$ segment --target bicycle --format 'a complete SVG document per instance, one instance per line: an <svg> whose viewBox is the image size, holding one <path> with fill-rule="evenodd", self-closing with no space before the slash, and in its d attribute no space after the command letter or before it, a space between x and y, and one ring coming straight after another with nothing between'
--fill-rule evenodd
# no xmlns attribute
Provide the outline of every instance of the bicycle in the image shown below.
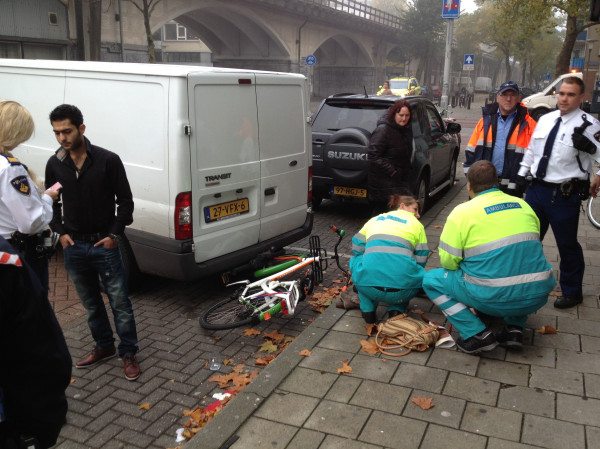
<svg viewBox="0 0 600 449"><path fill-rule="evenodd" d="M600 229L600 198L594 198L590 195L588 202L586 210L588 219L595 228Z"/></svg>
<svg viewBox="0 0 600 449"><path fill-rule="evenodd" d="M338 234L338 240L334 247L334 256L328 256L326 250L320 247L320 241L319 236L311 236L309 240L309 257L304 257L295 265L253 282L248 280L232 283L227 286L232 286L242 284L230 297L210 307L200 318L200 324L203 328L211 330L220 330L255 324L267 320L280 313L294 315L298 302L305 299L307 295L312 293L315 284L323 281L323 271L327 269L329 260L335 260L337 267L344 273L346 280L343 290L347 288L350 281L350 274L340 264L339 260L338 247L346 232L331 225L332 230ZM281 280L298 272L305 267L303 277L295 280Z"/></svg>

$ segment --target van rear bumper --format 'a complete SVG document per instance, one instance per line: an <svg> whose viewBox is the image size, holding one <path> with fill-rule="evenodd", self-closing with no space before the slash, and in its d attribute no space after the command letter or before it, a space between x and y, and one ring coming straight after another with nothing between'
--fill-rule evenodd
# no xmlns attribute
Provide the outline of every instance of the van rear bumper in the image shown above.
<svg viewBox="0 0 600 449"><path fill-rule="evenodd" d="M138 266L141 272L176 280L187 281L196 280L213 274L222 272L245 263L260 253L266 251L272 247L280 248L291 244L307 236L312 232L313 222L313 213L307 213L305 223L300 227L271 239L223 256L201 263L196 263L192 248L193 240L180 241L133 229L127 229L126 234L135 257Z"/></svg>

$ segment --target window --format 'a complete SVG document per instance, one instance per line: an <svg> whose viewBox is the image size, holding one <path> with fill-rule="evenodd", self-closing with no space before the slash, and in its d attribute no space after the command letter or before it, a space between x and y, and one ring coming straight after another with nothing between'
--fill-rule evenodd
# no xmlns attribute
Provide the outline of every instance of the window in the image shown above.
<svg viewBox="0 0 600 449"><path fill-rule="evenodd" d="M163 25L163 36L165 41L190 40L200 40L198 36L191 32L184 26L176 22L172 21Z"/></svg>

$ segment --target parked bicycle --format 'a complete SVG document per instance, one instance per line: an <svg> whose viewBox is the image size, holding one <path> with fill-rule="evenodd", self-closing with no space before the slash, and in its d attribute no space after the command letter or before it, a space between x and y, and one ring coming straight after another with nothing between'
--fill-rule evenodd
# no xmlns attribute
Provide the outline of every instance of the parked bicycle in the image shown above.
<svg viewBox="0 0 600 449"><path fill-rule="evenodd" d="M246 325L252 325L271 318L280 313L294 315L298 302L303 300L313 291L314 285L323 281L323 271L327 269L329 260L335 260L337 267L344 273L346 280L343 289L347 289L350 279L350 274L340 265L338 247L346 232L331 225L332 230L338 234L338 240L334 247L334 256L328 256L326 250L321 248L319 236L311 236L309 240L309 256L303 258L294 265L263 278L253 282L248 280L232 283L227 286L242 285L230 297L210 307L200 318L200 323L203 328L213 330L229 329ZM284 280L299 274L302 276L294 280Z"/></svg>
<svg viewBox="0 0 600 449"><path fill-rule="evenodd" d="M587 209L587 216L592 225L596 228L600 230L600 198L593 198L591 195L588 200Z"/></svg>

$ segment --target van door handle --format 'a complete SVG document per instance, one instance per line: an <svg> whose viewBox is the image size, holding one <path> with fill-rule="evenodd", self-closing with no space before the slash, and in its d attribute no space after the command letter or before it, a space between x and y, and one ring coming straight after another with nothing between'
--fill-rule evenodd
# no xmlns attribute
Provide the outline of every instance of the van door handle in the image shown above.
<svg viewBox="0 0 600 449"><path fill-rule="evenodd" d="M270 196L275 194L275 188L269 188L265 189L265 196Z"/></svg>
<svg viewBox="0 0 600 449"><path fill-rule="evenodd" d="M297 165L298 163L298 161L296 160L292 160L289 164L290 167L293 167Z"/></svg>

